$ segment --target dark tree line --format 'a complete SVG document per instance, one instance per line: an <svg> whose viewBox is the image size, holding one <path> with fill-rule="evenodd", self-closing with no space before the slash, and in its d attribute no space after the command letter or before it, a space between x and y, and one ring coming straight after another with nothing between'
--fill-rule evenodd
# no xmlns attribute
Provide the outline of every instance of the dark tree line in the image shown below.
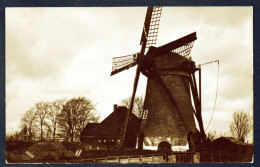
<svg viewBox="0 0 260 167"><path fill-rule="evenodd" d="M21 121L20 123L22 131L15 133L18 138L27 135L29 140L35 140L37 136L41 141L44 140L44 137L52 137L52 141L53 140L57 139L57 135L63 137L72 142L75 141L79 141L80 133L89 122L97 122L100 118L95 109L95 104L89 99L85 97L80 97L76 98L72 98L68 100L64 99L58 99L53 101L45 102L38 102L21 116Z"/></svg>

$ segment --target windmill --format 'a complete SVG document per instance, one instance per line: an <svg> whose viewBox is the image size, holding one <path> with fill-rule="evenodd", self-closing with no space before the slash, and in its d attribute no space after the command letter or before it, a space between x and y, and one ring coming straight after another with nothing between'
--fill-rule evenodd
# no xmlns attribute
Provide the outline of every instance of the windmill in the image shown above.
<svg viewBox="0 0 260 167"><path fill-rule="evenodd" d="M148 7L147 11L140 43L141 47L141 51L131 55L113 58L111 75L113 75L137 65L130 105L129 109L127 113L117 141L116 142L116 147L122 148L124 145L126 134L134 104L134 100L137 88L140 72L147 77L147 85L141 124L139 132L138 142L139 148L142 148L142 144L145 138L159 137L162 141L169 137L182 139L187 138L187 133L197 131L193 114L194 114L198 122L202 136L205 136L201 114L201 86L199 86L199 92L198 94L195 76L195 71L199 71L200 75L200 68L196 68L195 63L189 57L190 52L197 37L195 32L179 39L159 47L153 47L152 45L156 43L162 8L160 7ZM195 110L192 105L190 89L191 89ZM149 50L146 54L145 51L149 46Z"/></svg>

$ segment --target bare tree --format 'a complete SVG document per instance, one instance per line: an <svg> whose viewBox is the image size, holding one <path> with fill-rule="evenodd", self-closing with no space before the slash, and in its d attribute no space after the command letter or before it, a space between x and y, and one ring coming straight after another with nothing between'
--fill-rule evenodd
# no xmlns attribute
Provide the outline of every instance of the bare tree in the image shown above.
<svg viewBox="0 0 260 167"><path fill-rule="evenodd" d="M58 121L58 117L63 108L64 102L65 104L65 99L58 99L52 102L50 102L49 107L49 111L47 117L50 121L50 126L48 126L49 128L52 132L53 137L53 141L55 141L56 131L57 133Z"/></svg>
<svg viewBox="0 0 260 167"><path fill-rule="evenodd" d="M47 123L45 119L47 116L49 105L48 103L44 102L38 102L40 103L36 103L34 107L36 111L36 115L38 120L39 120L40 128L40 139L42 142L43 138L43 126L46 125L47 125Z"/></svg>
<svg viewBox="0 0 260 167"><path fill-rule="evenodd" d="M215 130L213 131L209 131L207 137L208 139L213 140L217 138L217 131Z"/></svg>
<svg viewBox="0 0 260 167"><path fill-rule="evenodd" d="M21 120L21 122L22 126L26 126L27 130L29 133L29 139L31 140L34 135L34 131L36 124L36 118L37 118L35 110L32 108L30 108L30 109L26 111L24 115L22 115Z"/></svg>
<svg viewBox="0 0 260 167"><path fill-rule="evenodd" d="M133 112L139 119L142 115L144 100L142 96L138 96L136 97L135 97L133 109ZM122 105L128 108L129 109L131 101L131 97L127 98L126 98L122 100L121 99L120 105Z"/></svg>
<svg viewBox="0 0 260 167"><path fill-rule="evenodd" d="M80 97L78 98L73 98L68 101L67 102L63 107L62 111L59 115L59 126L66 132L69 137L70 141L73 142L76 135L80 134L80 133L89 121L97 121L100 117L94 113L95 106L92 102L92 101L84 97Z"/></svg>
<svg viewBox="0 0 260 167"><path fill-rule="evenodd" d="M97 122L100 118L100 116L95 113L94 114L95 108L95 106L92 101L88 99L83 97L79 97L78 100L79 106L78 104L77 120L78 120L77 124L77 128L79 132L82 132L86 125L90 122Z"/></svg>
<svg viewBox="0 0 260 167"><path fill-rule="evenodd" d="M233 113L233 120L230 125L230 131L233 137L234 137L243 142L244 142L247 137L248 137L250 133L253 128L252 123L252 118L249 114L249 113L242 111L238 111Z"/></svg>

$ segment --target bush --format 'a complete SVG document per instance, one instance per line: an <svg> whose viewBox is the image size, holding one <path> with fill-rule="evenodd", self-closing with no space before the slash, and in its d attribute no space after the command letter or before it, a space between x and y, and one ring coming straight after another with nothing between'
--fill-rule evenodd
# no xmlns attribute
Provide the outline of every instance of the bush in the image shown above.
<svg viewBox="0 0 260 167"><path fill-rule="evenodd" d="M59 153L52 151L46 151L48 152L43 152L41 157L39 158L42 160L59 160L61 158L59 154Z"/></svg>
<svg viewBox="0 0 260 167"><path fill-rule="evenodd" d="M25 155L21 155L15 154L11 152L6 152L6 157L7 163L15 163L20 162L24 160L29 160L30 158ZM23 158L25 157L28 159Z"/></svg>
<svg viewBox="0 0 260 167"><path fill-rule="evenodd" d="M23 152L29 147L33 145L34 144L36 143L34 142L24 142L21 141L17 142L6 142L6 151L15 151L19 150Z"/></svg>
<svg viewBox="0 0 260 167"><path fill-rule="evenodd" d="M10 152L6 152L6 158L7 162L12 162L16 160L16 158L14 154Z"/></svg>
<svg viewBox="0 0 260 167"><path fill-rule="evenodd" d="M63 157L66 158L70 158L75 157L75 153L71 151L65 151Z"/></svg>

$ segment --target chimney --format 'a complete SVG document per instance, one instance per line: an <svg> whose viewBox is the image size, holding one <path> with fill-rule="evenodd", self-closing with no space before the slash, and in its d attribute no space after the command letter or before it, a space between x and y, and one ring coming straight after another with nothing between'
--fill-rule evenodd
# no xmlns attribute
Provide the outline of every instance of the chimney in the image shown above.
<svg viewBox="0 0 260 167"><path fill-rule="evenodd" d="M118 111L117 110L117 104L114 104L114 112Z"/></svg>

